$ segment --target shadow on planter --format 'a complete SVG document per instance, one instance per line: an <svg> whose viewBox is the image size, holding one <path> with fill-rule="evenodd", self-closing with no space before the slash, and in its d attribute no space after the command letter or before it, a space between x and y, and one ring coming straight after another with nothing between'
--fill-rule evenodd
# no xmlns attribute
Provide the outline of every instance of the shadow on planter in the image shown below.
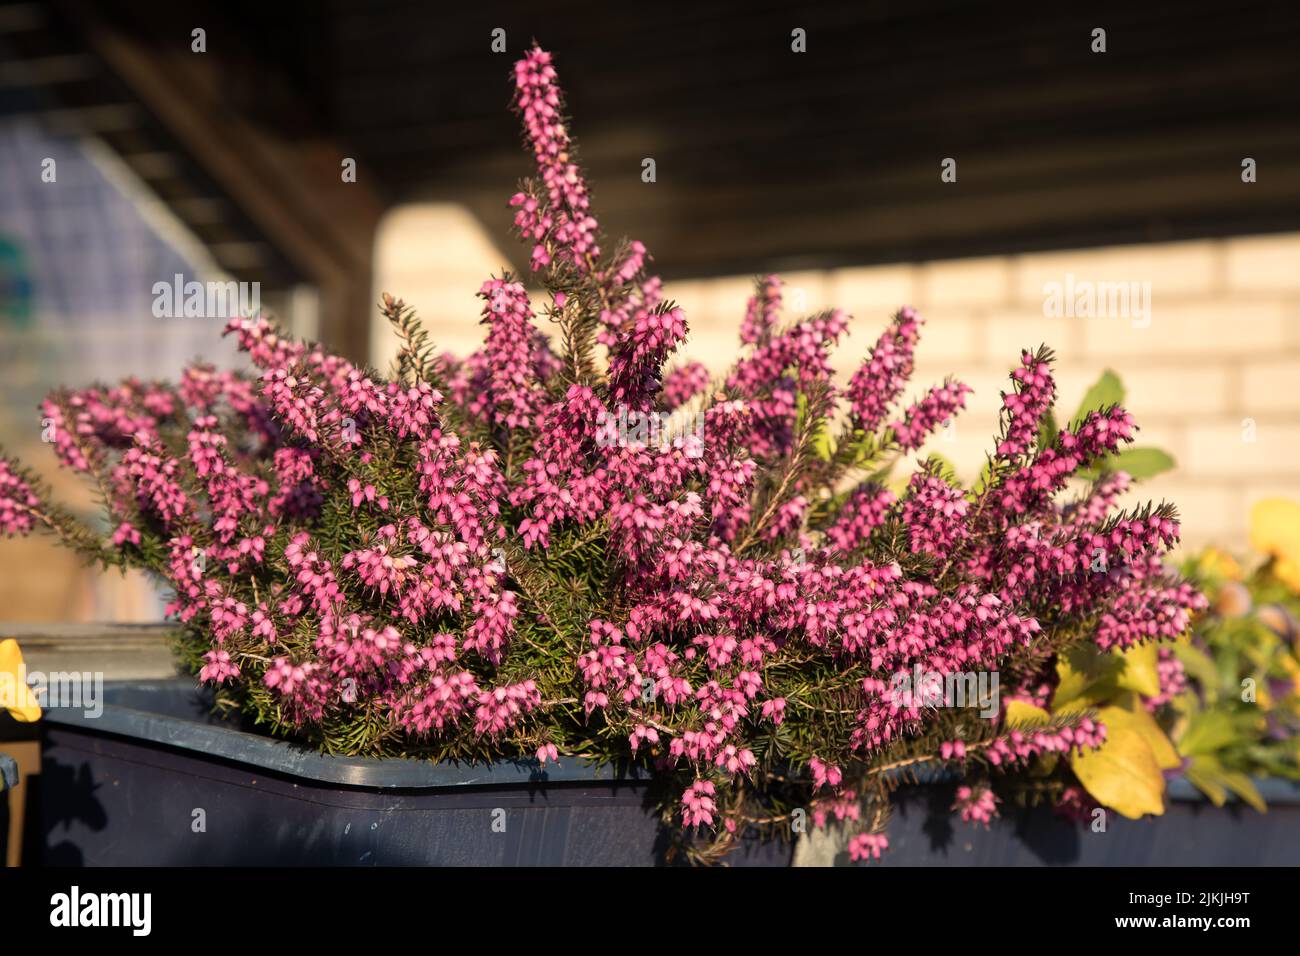
<svg viewBox="0 0 1300 956"><path fill-rule="evenodd" d="M643 771L585 767L567 759L543 772L535 760L474 766L324 756L283 741L245 732L214 717L190 680L106 684L104 713L93 719L76 710L47 710L40 795L42 860L46 865L245 865L646 866L662 864L668 837L653 809L652 781ZM727 861L738 866L789 865L791 843L747 841Z"/></svg>

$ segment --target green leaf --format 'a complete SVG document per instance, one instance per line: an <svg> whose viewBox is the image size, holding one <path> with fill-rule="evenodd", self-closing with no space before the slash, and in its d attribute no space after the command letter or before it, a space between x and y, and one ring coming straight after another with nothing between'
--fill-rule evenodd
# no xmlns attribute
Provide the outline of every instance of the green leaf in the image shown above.
<svg viewBox="0 0 1300 956"><path fill-rule="evenodd" d="M1178 742L1179 751L1188 756L1207 755L1235 742L1238 736L1238 729L1230 715L1226 711L1219 709L1203 710L1191 716L1187 726Z"/></svg>
<svg viewBox="0 0 1300 956"><path fill-rule="evenodd" d="M897 459L891 459L873 472L869 473L866 479L868 482L881 485L888 485L891 480L891 476ZM906 485L906 479L902 484Z"/></svg>
<svg viewBox="0 0 1300 956"><path fill-rule="evenodd" d="M1071 421L1075 423L1081 422L1089 412L1098 411L1123 402L1126 394L1124 386L1116 373L1107 368L1098 380L1090 387Z"/></svg>
<svg viewBox="0 0 1300 956"><path fill-rule="evenodd" d="M1218 759L1204 755L1194 757L1185 773L1186 778L1204 792L1216 806L1224 805L1229 791L1235 794L1244 802L1261 813L1267 813L1267 806L1252 779L1245 773L1225 768Z"/></svg>
<svg viewBox="0 0 1300 956"><path fill-rule="evenodd" d="M810 440L813 451L820 458L825 461L829 461L834 452L834 444L828 422L824 417L811 425L810 434ZM796 420L795 429L796 435L806 427L810 406L808 396L802 392L798 392L796 400Z"/></svg>
<svg viewBox="0 0 1300 956"><path fill-rule="evenodd" d="M875 460L878 450L873 436L865 433L860 429L856 429L848 447L853 450L850 458L851 466L855 468L864 468ZM892 469L892 460L884 470Z"/></svg>
<svg viewBox="0 0 1300 956"><path fill-rule="evenodd" d="M938 473L941 478L950 484L959 484L957 477L957 468L951 460L940 454L932 452L927 455L927 461L935 463L938 467Z"/></svg>
<svg viewBox="0 0 1300 956"><path fill-rule="evenodd" d="M1059 433L1059 426L1053 411L1049 408L1040 421L1037 442L1037 448L1041 450L1051 445L1056 439Z"/></svg>
<svg viewBox="0 0 1300 956"><path fill-rule="evenodd" d="M822 461L830 461L834 455L835 445L829 428L824 423L813 433L812 444L815 453Z"/></svg>
<svg viewBox="0 0 1300 956"><path fill-rule="evenodd" d="M1222 783L1245 802L1261 813L1267 813L1266 804L1254 783L1246 774L1236 771L1225 771L1222 775Z"/></svg>
<svg viewBox="0 0 1300 956"><path fill-rule="evenodd" d="M1184 776L1207 796L1214 805L1220 807L1226 803L1227 791L1221 780L1222 769L1216 759L1200 756L1193 759L1188 767L1184 772Z"/></svg>
<svg viewBox="0 0 1300 956"><path fill-rule="evenodd" d="M1210 699L1218 696L1220 681L1218 670L1212 658L1185 640L1176 642L1173 646L1175 655L1183 664L1185 668L1200 685Z"/></svg>
<svg viewBox="0 0 1300 956"><path fill-rule="evenodd" d="M796 434L801 430L808 411L809 404L807 395L801 391L796 395L796 417L794 430Z"/></svg>
<svg viewBox="0 0 1300 956"><path fill-rule="evenodd" d="M1135 480L1142 480L1150 478L1174 468L1176 463L1173 457L1160 449L1148 447L1136 447L1126 449L1105 459L1105 468L1109 471L1125 471Z"/></svg>

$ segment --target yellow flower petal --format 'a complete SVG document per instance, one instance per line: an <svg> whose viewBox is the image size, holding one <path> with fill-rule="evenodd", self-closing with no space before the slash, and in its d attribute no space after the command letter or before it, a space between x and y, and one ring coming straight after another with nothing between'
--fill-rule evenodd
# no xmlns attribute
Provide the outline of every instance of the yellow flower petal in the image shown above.
<svg viewBox="0 0 1300 956"><path fill-rule="evenodd" d="M1285 498L1272 498L1259 500L1252 508L1250 536L1252 546L1261 553L1300 561L1300 503Z"/></svg>
<svg viewBox="0 0 1300 956"><path fill-rule="evenodd" d="M1300 594L1300 557L1284 557L1277 560L1273 567L1275 576L1295 592Z"/></svg>
<svg viewBox="0 0 1300 956"><path fill-rule="evenodd" d="M1209 547L1200 555L1199 562L1202 571L1210 577L1227 579L1234 581L1240 581L1243 575L1240 565L1231 555L1214 547Z"/></svg>
<svg viewBox="0 0 1300 956"><path fill-rule="evenodd" d="M7 710L17 721L27 723L39 720L42 712L37 699L26 682L26 673L22 666L23 662L20 648L14 639L0 640L0 706Z"/></svg>

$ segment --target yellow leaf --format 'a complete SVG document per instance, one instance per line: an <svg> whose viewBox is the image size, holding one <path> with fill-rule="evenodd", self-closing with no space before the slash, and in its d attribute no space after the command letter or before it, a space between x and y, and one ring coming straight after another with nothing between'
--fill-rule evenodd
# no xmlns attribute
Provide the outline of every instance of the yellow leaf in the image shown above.
<svg viewBox="0 0 1300 956"><path fill-rule="evenodd" d="M1081 783L1098 802L1131 819L1136 819L1146 814L1163 815L1165 782L1158 760L1143 734L1135 729L1128 713L1118 707L1106 707L1098 711L1098 717L1107 727L1107 740L1100 749L1071 755L1071 767Z"/></svg>
<svg viewBox="0 0 1300 956"><path fill-rule="evenodd" d="M1109 717L1101 718L1106 725L1108 733L1139 733L1151 749L1159 767L1163 770L1182 766L1182 759L1167 735L1134 694L1130 695L1115 708L1106 708Z"/></svg>
<svg viewBox="0 0 1300 956"><path fill-rule="evenodd" d="M1158 646L1154 643L1135 645L1120 655L1124 666L1117 679L1118 686L1152 698L1160 693L1160 684L1157 666L1158 656Z"/></svg>
<svg viewBox="0 0 1300 956"><path fill-rule="evenodd" d="M1259 552L1300 562L1300 503L1285 498L1271 498L1258 501L1251 510L1250 544Z"/></svg>
<svg viewBox="0 0 1300 956"><path fill-rule="evenodd" d="M1052 700L1052 711L1059 711L1063 706L1079 697L1091 681L1088 675L1073 668L1063 655L1058 660L1057 668L1058 676L1058 684Z"/></svg>
<svg viewBox="0 0 1300 956"><path fill-rule="evenodd" d="M1122 668L1122 660L1114 655L1103 653L1087 646L1073 649L1058 658L1057 670L1059 681L1050 706L1053 713L1065 713L1097 705L1112 696L1116 688L1116 677Z"/></svg>
<svg viewBox="0 0 1300 956"><path fill-rule="evenodd" d="M16 641L12 639L0 640L0 707L8 710L15 720L26 723L33 722L39 719L42 713L38 701L26 682L26 674L23 664L21 651Z"/></svg>
<svg viewBox="0 0 1300 956"><path fill-rule="evenodd" d="M1051 719L1047 711L1022 700L1012 699L1007 704L1005 722L1007 726L1013 726L1043 723Z"/></svg>

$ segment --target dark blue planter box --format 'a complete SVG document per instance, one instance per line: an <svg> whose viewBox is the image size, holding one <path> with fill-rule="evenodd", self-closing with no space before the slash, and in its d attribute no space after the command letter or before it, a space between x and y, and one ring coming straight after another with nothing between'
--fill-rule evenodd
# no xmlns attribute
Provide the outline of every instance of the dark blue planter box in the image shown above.
<svg viewBox="0 0 1300 956"><path fill-rule="evenodd" d="M885 865L922 866L1208 866L1300 866L1300 787L1285 781L1256 781L1269 809L1266 815L1236 801L1218 809L1182 779L1170 781L1166 810L1163 816L1134 821L1109 813L1105 833L1062 819L1047 808L1007 811L989 827L964 823L950 812L956 785L939 785L902 789L897 795L889 831L890 851L882 860Z"/></svg>
<svg viewBox="0 0 1300 956"><path fill-rule="evenodd" d="M543 772L534 761L477 766L437 765L423 761L357 759L322 756L284 741L238 730L213 718L190 680L106 684L103 714L92 720L78 711L52 710L46 712L40 802L43 862L49 865L247 865L648 866L663 862L668 838L653 810L652 781L642 774L587 767L565 760ZM734 865L788 865L794 848L789 842L747 843L728 860Z"/></svg>
<svg viewBox="0 0 1300 956"><path fill-rule="evenodd" d="M247 865L649 866L663 863L668 836L654 811L654 782L641 773L583 766L566 759L542 772L534 761L473 766L328 757L215 720L189 680L106 684L104 713L93 720L76 711L46 711L42 773L37 784L43 862L50 865ZM1131 822L1111 813L1106 834L1061 820L1047 810L1009 811L989 829L960 823L949 811L955 785L939 783L901 789L897 795L885 865L1016 866L1067 865L1300 865L1300 788L1274 781L1260 785L1270 809L1265 815L1238 804L1215 809L1179 780L1172 782L1168 809L1163 817ZM734 866L786 866L792 859L791 843L748 841L727 859Z"/></svg>

